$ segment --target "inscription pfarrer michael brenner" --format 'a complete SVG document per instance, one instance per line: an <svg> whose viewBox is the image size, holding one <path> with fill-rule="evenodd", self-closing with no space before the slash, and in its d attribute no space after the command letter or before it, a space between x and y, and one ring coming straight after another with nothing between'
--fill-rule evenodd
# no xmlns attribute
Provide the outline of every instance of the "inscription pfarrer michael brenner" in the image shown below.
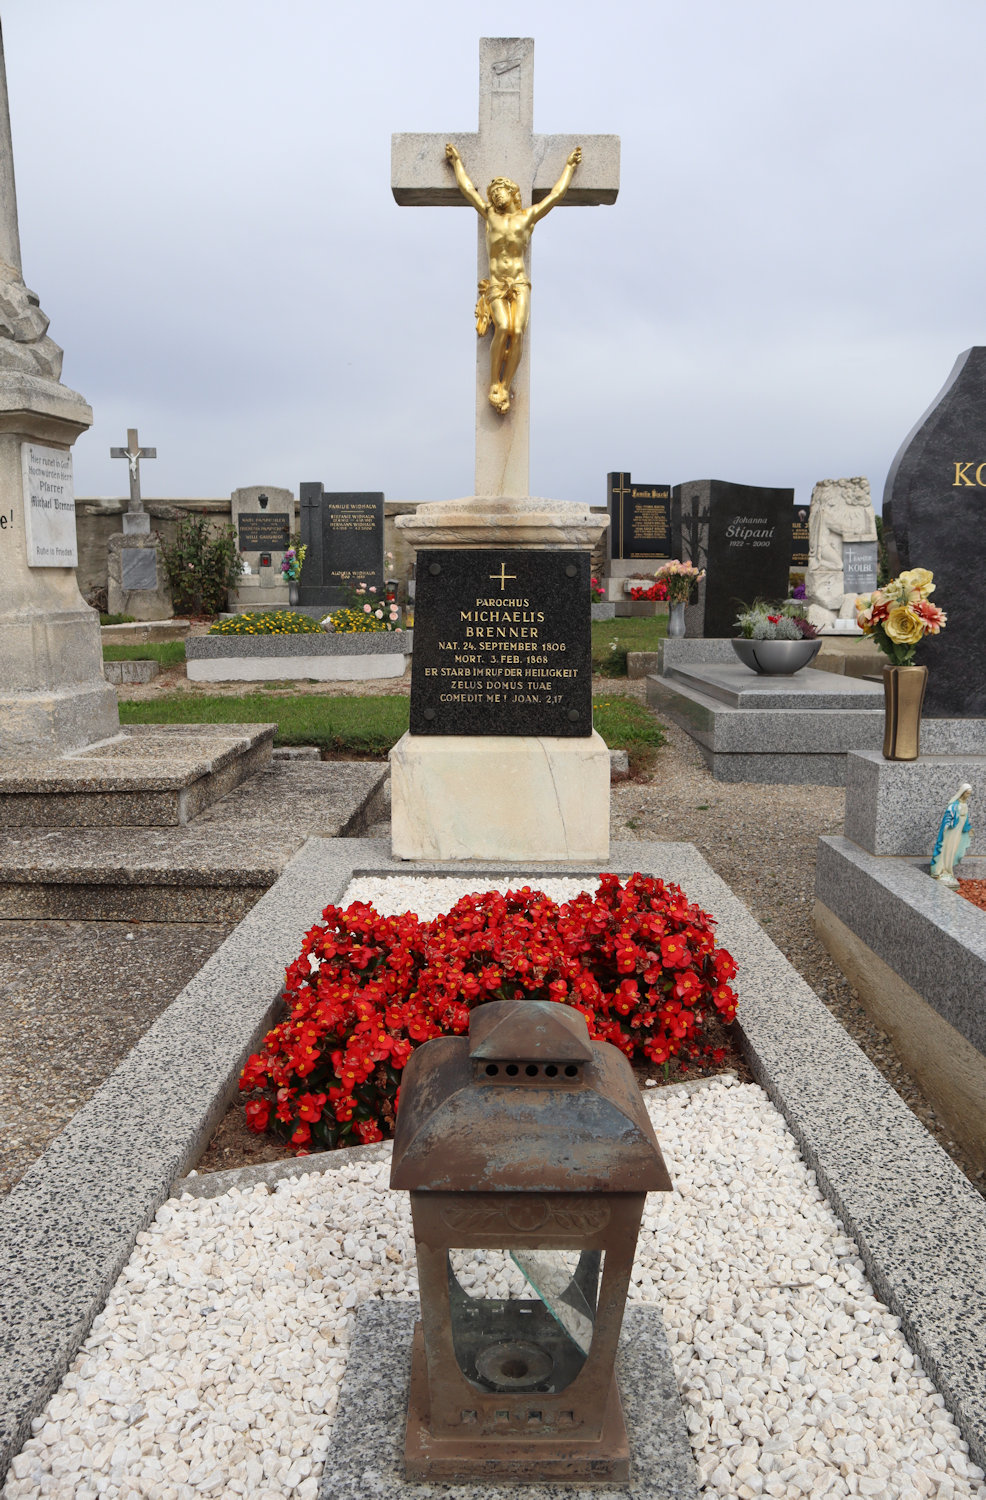
<svg viewBox="0 0 986 1500"><path fill-rule="evenodd" d="M520 735L586 737L592 733L589 554L566 552L428 549L417 554L410 728L413 734L472 735Z"/></svg>

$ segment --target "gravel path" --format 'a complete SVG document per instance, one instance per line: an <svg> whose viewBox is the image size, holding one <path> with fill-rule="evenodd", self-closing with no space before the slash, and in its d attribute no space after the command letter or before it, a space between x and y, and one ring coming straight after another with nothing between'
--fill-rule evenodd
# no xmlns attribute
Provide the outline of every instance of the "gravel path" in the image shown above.
<svg viewBox="0 0 986 1500"><path fill-rule="evenodd" d="M357 1305L368 1299L414 1299L417 1291L408 1195L388 1191L389 1160L345 1161L336 1168L214 1198L174 1198L158 1210L57 1394L33 1424L34 1434L14 1461L4 1500L196 1499L200 1496L247 1495L253 1500L314 1500L331 1439L331 1423ZM631 1284L630 1301L658 1304L663 1313L690 1437L706 1497L875 1496L887 1500L986 1500L983 1478L936 1390L865 1278L862 1262L802 1161L782 1118L758 1086L715 1082L651 1093L647 1102L675 1187L648 1199ZM528 1295L497 1252L477 1252L460 1268L474 1296Z"/></svg>

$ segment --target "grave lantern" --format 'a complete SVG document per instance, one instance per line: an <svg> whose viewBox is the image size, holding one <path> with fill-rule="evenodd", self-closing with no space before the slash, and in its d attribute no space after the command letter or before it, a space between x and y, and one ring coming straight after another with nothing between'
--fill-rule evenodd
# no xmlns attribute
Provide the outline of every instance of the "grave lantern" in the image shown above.
<svg viewBox="0 0 986 1500"><path fill-rule="evenodd" d="M590 1042L584 1015L558 1002L490 1002L472 1011L469 1037L437 1038L415 1051L404 1070L390 1187L410 1190L422 1318L415 1328L405 1453L407 1479L615 1483L629 1478L628 1442L615 1376L615 1359L645 1193L670 1190L671 1182L631 1067L617 1047ZM515 1280L512 1294L475 1296L477 1260L488 1275L496 1263Z"/></svg>

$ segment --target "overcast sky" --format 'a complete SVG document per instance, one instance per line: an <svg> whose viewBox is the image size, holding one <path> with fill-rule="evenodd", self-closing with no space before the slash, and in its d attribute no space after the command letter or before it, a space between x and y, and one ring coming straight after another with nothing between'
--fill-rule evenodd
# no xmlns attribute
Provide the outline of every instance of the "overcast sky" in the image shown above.
<svg viewBox="0 0 986 1500"><path fill-rule="evenodd" d="M537 229L533 269L532 493L598 503L610 468L662 483L705 478L794 487L801 502L819 477L868 475L878 507L894 452L968 346L984 342L986 92L981 83L986 27L984 0L679 0L501 4L326 0L1 0L24 268L65 354L63 379L91 402L96 422L75 447L76 494L124 494L127 468L107 453L132 424L160 456L142 467L145 496L220 496L249 483L384 491L391 499L445 499L473 488L475 217L468 209L398 208L389 191L391 131L476 129L479 36L534 36L536 130L620 134L623 184L614 207L559 209Z"/></svg>

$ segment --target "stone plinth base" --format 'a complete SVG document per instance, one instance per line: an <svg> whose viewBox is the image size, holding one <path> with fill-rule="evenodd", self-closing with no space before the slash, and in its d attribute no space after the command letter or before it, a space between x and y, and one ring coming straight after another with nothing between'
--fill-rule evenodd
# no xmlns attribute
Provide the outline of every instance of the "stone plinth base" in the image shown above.
<svg viewBox="0 0 986 1500"><path fill-rule="evenodd" d="M433 736L405 734L390 753L392 772L392 846L394 856L401 859L605 860L609 853L609 751L595 730L589 737L574 739L520 736Z"/></svg>
<svg viewBox="0 0 986 1500"><path fill-rule="evenodd" d="M413 1484L400 1459L407 1416L410 1354L416 1303L366 1302L358 1310L329 1453L318 1491L319 1500L377 1500L405 1493L405 1484ZM629 1436L630 1479L605 1487L612 1500L697 1500L698 1480L660 1310L651 1305L627 1307L615 1369ZM407 1493L453 1500L479 1500L496 1495L501 1500L577 1500L594 1481L566 1476L553 1481L542 1473L538 1458L542 1442L532 1439L530 1462L523 1478L499 1475L493 1465L467 1483L433 1483Z"/></svg>

